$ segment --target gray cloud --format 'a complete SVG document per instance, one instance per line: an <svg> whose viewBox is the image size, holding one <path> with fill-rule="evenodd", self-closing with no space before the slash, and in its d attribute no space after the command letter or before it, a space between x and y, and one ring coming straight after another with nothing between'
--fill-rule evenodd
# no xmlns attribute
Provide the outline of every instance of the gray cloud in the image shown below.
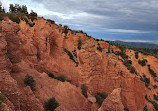
<svg viewBox="0 0 158 111"><path fill-rule="evenodd" d="M60 15L57 21L62 21L63 23L74 24L83 26L84 25L91 27L95 26L98 27L108 29L114 29L135 30L139 30L151 32L152 31L158 31L158 13L157 15L158 9L158 1L156 0L105 0L57 0L31 0L42 4L43 4L48 10L53 12L57 12L63 15L62 18ZM49 15L49 18L54 17L53 15Z"/></svg>

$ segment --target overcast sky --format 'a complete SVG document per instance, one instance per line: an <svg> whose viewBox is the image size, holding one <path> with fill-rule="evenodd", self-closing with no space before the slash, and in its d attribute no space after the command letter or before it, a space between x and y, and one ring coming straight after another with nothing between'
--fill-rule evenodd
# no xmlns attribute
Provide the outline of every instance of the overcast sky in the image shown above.
<svg viewBox="0 0 158 111"><path fill-rule="evenodd" d="M98 38L102 38L106 40L119 40L139 42L151 42L158 43L158 0L1 0L2 3L4 7L8 10L9 4L12 3L16 3L27 6L29 11L32 9L36 12L41 16L54 20L58 24L68 25L71 28L77 30L82 30L92 36Z"/></svg>

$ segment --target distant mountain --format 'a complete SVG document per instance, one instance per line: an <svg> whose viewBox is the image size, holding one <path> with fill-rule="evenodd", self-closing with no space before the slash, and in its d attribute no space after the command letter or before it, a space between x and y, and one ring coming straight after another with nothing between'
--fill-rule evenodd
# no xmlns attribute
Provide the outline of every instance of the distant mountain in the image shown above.
<svg viewBox="0 0 158 111"><path fill-rule="evenodd" d="M137 48L143 48L154 49L158 49L158 45L156 44L149 43L135 42L131 42L117 41L113 41L116 43L123 45L125 45Z"/></svg>

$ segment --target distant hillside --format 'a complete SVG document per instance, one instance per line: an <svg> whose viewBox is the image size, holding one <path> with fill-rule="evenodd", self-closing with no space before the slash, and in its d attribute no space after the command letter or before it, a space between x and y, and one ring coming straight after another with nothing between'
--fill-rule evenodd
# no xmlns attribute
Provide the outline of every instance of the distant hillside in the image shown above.
<svg viewBox="0 0 158 111"><path fill-rule="evenodd" d="M115 42L122 45L127 45L131 47L139 48L143 48L154 49L158 49L158 45L156 44L148 43L134 42L129 42L117 41L113 41Z"/></svg>

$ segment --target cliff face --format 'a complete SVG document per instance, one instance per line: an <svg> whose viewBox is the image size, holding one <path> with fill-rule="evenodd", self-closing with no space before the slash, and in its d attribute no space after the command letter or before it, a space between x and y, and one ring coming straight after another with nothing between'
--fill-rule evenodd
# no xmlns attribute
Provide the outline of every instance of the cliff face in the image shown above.
<svg viewBox="0 0 158 111"><path fill-rule="evenodd" d="M44 109L43 104L50 98L54 96L60 105L56 110L59 111L98 111L98 105L83 96L81 90L81 85L84 84L88 87L88 95L93 96L97 93L102 92L106 92L109 96L103 103L99 110L104 111L113 111L111 110L118 111L117 107L121 110L127 107L131 111L142 111L145 105L148 104L152 110L152 106L146 102L144 97L146 93L152 96L152 94L157 91L148 91L148 90L138 76L131 74L119 59L119 57L112 53L107 53L109 45L107 42L101 41L96 41L92 38L88 38L85 34L80 33L72 34L70 30L65 38L65 33L61 33L62 27L52 24L41 18L39 18L35 21L36 25L34 27L30 27L26 25L24 21L21 21L19 25L8 21L4 21L0 22L0 90L4 95L7 99L4 103L4 109L12 111L43 111ZM36 91L32 92L29 86L26 87L24 83L24 79L27 74L32 75L36 82ZM140 67L132 54L134 52L127 50L127 54L130 56L133 63L136 68L137 72L141 74L145 73L150 76L148 69L144 73L145 68ZM51 78L47 76L50 71L56 76L63 74L67 77L67 82L62 82ZM142 58L147 58L150 63L155 71L158 72L153 66L158 64L158 60L150 56L141 55ZM76 58L74 55L74 60L79 63L77 67L76 64L73 60L69 59L69 57L66 52L65 54L64 47L71 52L76 50ZM79 37L81 37L82 45L80 50L78 50L78 43ZM103 49L103 53L97 50L98 42ZM120 50L116 47L112 46L112 50ZM156 83L151 81L151 86ZM114 99L115 97L119 99L116 102Z"/></svg>

